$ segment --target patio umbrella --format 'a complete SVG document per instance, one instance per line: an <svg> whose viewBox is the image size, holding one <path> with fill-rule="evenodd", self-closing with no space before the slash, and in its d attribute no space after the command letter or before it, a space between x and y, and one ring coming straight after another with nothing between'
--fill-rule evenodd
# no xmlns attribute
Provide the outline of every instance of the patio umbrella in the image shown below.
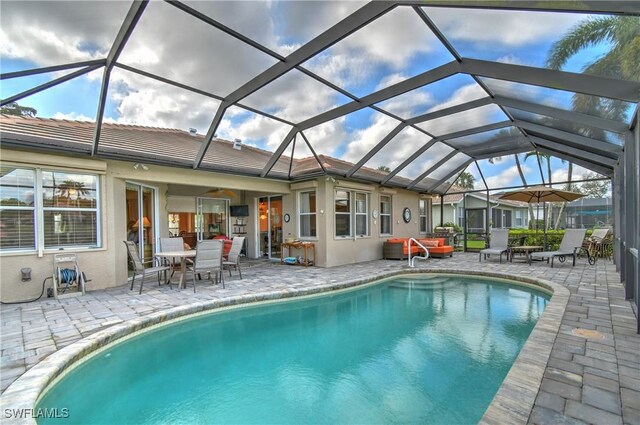
<svg viewBox="0 0 640 425"><path fill-rule="evenodd" d="M499 197L499 199L524 202L529 203L564 202L570 202L584 196L583 194L560 189L556 189L542 185L537 185L505 193ZM546 224L544 227L544 244L546 250ZM543 207L543 215L545 212L544 205ZM536 219L536 231L538 230Z"/></svg>
<svg viewBox="0 0 640 425"><path fill-rule="evenodd" d="M518 201L529 203L552 202L570 202L584 196L583 194L549 187L541 185L520 189L516 191L505 193L498 198L500 199Z"/></svg>

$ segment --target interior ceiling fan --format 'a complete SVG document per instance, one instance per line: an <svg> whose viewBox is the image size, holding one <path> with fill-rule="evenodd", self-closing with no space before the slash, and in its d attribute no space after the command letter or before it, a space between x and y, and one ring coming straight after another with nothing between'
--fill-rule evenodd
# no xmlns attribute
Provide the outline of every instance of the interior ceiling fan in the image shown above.
<svg viewBox="0 0 640 425"><path fill-rule="evenodd" d="M229 189L216 188L208 191L203 194L203 195L213 197L234 198L239 196L235 191Z"/></svg>

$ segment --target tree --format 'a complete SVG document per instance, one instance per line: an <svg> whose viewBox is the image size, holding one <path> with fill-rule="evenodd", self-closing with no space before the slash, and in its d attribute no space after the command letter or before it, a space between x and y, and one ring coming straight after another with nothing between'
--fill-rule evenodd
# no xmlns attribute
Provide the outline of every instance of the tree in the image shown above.
<svg viewBox="0 0 640 425"><path fill-rule="evenodd" d="M457 181L457 185L465 189L469 189L470 190L474 189L475 177L470 173L466 171L463 171L459 176Z"/></svg>
<svg viewBox="0 0 640 425"><path fill-rule="evenodd" d="M379 171L381 171L387 173L391 172L391 170L388 166L384 165L380 165L377 169Z"/></svg>
<svg viewBox="0 0 640 425"><path fill-rule="evenodd" d="M12 102L0 108L0 113L2 114L18 116L25 117L35 117L38 111L34 108L26 106L21 106L16 102Z"/></svg>
<svg viewBox="0 0 640 425"><path fill-rule="evenodd" d="M590 180L592 181L587 181L581 184L581 187L580 191L584 194L586 198L601 198L605 197L609 191L610 187L610 182L606 180ZM582 176L582 180L596 179L601 177L597 174L593 173L587 173Z"/></svg>
<svg viewBox="0 0 640 425"><path fill-rule="evenodd" d="M608 52L586 66L581 70L585 73L620 79L640 81L640 17L634 16L612 16L608 17L598 17L580 22L574 27L562 38L553 44L548 56L547 66L552 69L561 69L571 57L580 51L602 42L610 44ZM575 94L572 101L574 110L581 112L595 114L607 118L622 121L630 104L617 100L606 99L587 95Z"/></svg>

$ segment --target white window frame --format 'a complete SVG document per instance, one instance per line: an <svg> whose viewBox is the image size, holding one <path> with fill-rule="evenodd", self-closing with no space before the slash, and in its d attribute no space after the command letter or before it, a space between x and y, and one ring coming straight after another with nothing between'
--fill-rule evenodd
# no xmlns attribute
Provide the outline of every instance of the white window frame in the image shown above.
<svg viewBox="0 0 640 425"><path fill-rule="evenodd" d="M26 210L30 209L34 211L34 238L35 244L32 248L0 250L0 254L11 253L27 253L36 252L40 255L44 252L75 251L91 250L103 248L102 237L102 214L101 201L102 193L101 189L102 185L102 178L101 174L93 172L80 170L73 170L61 168L23 167L25 166L15 165L17 169L31 170L35 173L34 202L34 207L2 207L3 210L15 210L19 209ZM45 247L44 228L44 215L45 211L91 211L96 213L96 245L91 245L56 246ZM43 176L43 172L62 172L70 174L89 175L96 178L96 204L95 208L44 207L44 199Z"/></svg>
<svg viewBox="0 0 640 425"><path fill-rule="evenodd" d="M393 200L391 195L380 195L380 209L379 213L380 225L380 235L388 236L393 234L393 219L392 221L393 213ZM385 233L383 231L383 217L388 217L389 223L389 231ZM383 198L387 198L389 206L389 212L384 214L382 204L383 206Z"/></svg>
<svg viewBox="0 0 640 425"><path fill-rule="evenodd" d="M428 216L427 207L428 207L426 199L421 199L420 198L418 207L419 223L419 233L422 234L426 234L427 232L427 222ZM424 211L424 214L422 214L422 211ZM423 228L423 223L424 225L424 231Z"/></svg>
<svg viewBox="0 0 640 425"><path fill-rule="evenodd" d="M297 225L298 229L298 235L300 239L313 240L317 240L318 236L317 215L317 207L318 197L317 192L314 188L313 190L303 190L298 193L297 201L298 221ZM307 216L312 217L313 220L315 220L316 236L310 236L302 235L302 218ZM315 194L316 200L316 210L305 213L306 212L302 212L302 198L303 194L309 194L311 193Z"/></svg>
<svg viewBox="0 0 640 425"><path fill-rule="evenodd" d="M37 221L38 223L39 218L37 213L40 196L38 196L38 182L36 170L37 169L10 165L10 164L5 165L16 169L32 171L33 177L34 187L33 185L34 199L33 206L4 206L0 205L0 210L5 211L32 211L34 227L33 227L34 245L28 248L15 248L3 250L0 247L0 253L19 252L32 252L36 251L39 243Z"/></svg>
<svg viewBox="0 0 640 425"><path fill-rule="evenodd" d="M356 238L365 238L370 236L369 219L369 208L370 198L368 193L359 191L353 191L352 196L354 208L354 225L353 230ZM365 199L365 212L358 212L357 207L357 199L358 195L364 195ZM357 227L358 217L364 217L365 223L365 234L357 234Z"/></svg>
<svg viewBox="0 0 640 425"><path fill-rule="evenodd" d="M351 190L344 188L336 188L334 191L334 200L333 205L334 209L334 239L361 239L370 237L370 223L369 219L370 199L371 194L368 192L355 190ZM348 215L349 219L350 231L349 235L337 235L337 221L335 218L339 215ZM346 192L349 202L349 212L339 212L335 211L336 199L337 192ZM357 222L356 217L364 217L365 222L366 234L357 234L356 230ZM357 195L365 195L365 212L357 212L357 202L356 204Z"/></svg>

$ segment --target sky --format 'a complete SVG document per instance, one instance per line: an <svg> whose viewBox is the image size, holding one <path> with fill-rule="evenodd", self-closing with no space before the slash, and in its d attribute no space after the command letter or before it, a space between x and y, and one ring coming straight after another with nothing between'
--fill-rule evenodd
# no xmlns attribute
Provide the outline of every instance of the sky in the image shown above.
<svg viewBox="0 0 640 425"><path fill-rule="evenodd" d="M277 62L276 58L243 43L164 2L150 2L121 55L118 62L224 97ZM0 69L1 73L106 57L131 3L123 1L60 2L10 1L0 2ZM301 65L358 98L455 60L411 7L397 7ZM540 67L544 67L551 44L578 23L593 17L581 14L508 11L459 10L425 7L421 8L463 57ZM188 5L285 57L365 4L361 2L281 1L226 2L185 1ZM116 68L111 75L105 114L105 122L184 129L194 128L205 135L221 101ZM297 123L352 101L348 97L295 69L240 101L241 105L257 109L291 122ZM364 109L303 131L316 152L355 163L399 124L399 120L370 108ZM432 138L420 130L437 136L509 119L496 105L489 105L451 116L416 124L419 129L405 128L365 164L369 167L395 167ZM403 120L487 96L485 92L469 75L457 74L375 105ZM102 74L100 69L19 101L37 109L38 116L95 121ZM292 127L235 105L227 110L217 130L217 136L274 151ZM480 162L482 177L474 163L466 170L476 177L476 188L483 189L482 176L492 188L522 184L512 156ZM519 93L523 99L534 99L553 106L569 109L571 93L483 78L486 86L498 93ZM403 177L414 179L454 149L440 141L398 174ZM4 98L73 71L65 71L1 81L0 94ZM575 72L607 51L607 45L597 45L572 57L563 70ZM520 157L528 182L542 181L536 159ZM553 181L566 180L567 164L555 158L551 162ZM295 155L299 157L312 155L298 136ZM495 131L477 137L486 140L501 136ZM479 141L472 137L456 142L470 144ZM574 165L574 176L587 171Z"/></svg>

